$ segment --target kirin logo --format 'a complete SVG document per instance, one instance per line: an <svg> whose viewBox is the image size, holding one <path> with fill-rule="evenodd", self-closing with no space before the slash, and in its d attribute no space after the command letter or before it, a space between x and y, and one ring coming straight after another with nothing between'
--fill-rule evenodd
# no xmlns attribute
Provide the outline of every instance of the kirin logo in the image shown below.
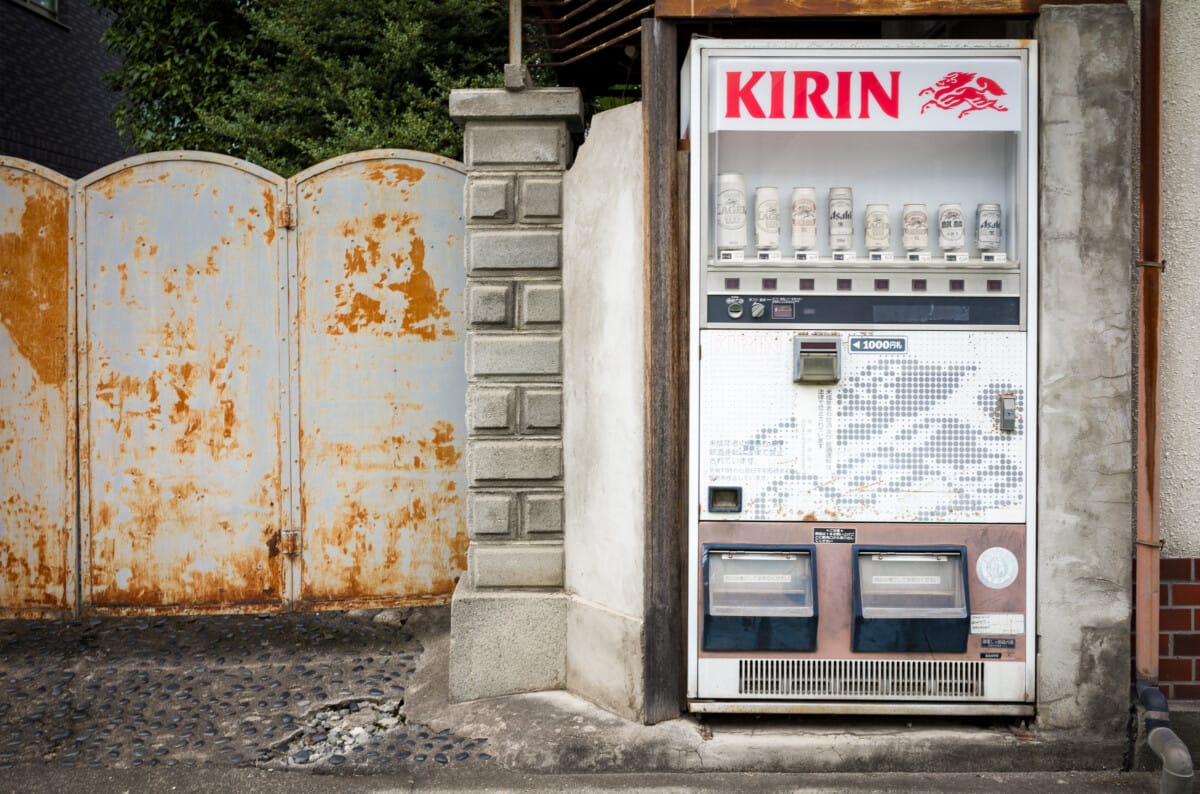
<svg viewBox="0 0 1200 794"><path fill-rule="evenodd" d="M1006 94L1002 87L992 79L985 77L976 77L976 73L950 72L935 84L920 91L918 96L933 95L921 108L921 115L932 106L944 110L953 110L966 105L958 114L959 119L972 112L987 109L1005 112L1009 109L999 104L995 98Z"/></svg>

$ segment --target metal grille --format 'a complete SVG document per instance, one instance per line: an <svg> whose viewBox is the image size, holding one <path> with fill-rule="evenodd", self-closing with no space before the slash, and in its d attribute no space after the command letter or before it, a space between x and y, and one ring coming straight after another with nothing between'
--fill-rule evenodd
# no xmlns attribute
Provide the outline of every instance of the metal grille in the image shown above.
<svg viewBox="0 0 1200 794"><path fill-rule="evenodd" d="M739 659L739 695L799 698L827 698L896 699L900 698L943 699L982 698L985 694L983 683L984 668L981 662L909 660L795 660Z"/></svg>

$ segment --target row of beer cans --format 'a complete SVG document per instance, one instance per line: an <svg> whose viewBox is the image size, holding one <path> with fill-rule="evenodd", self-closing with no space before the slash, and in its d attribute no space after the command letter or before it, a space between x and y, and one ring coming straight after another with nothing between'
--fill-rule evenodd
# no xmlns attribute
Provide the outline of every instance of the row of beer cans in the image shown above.
<svg viewBox="0 0 1200 794"><path fill-rule="evenodd" d="M719 251L744 250L748 245L748 217L745 185L742 174L723 173L718 175L716 210L716 246ZM795 252L815 251L818 245L817 193L815 187L797 187L792 189L789 205L784 208L790 215L790 243ZM855 216L852 187L830 187L828 197L828 245L833 252L854 251L856 241ZM755 188L753 211L755 239L754 246L758 251L779 250L781 240L781 214L779 188L770 186ZM967 250L967 224L962 205L955 203L939 204L932 220L939 248L948 253ZM930 251L931 218L926 204L903 204L901 215L900 243L906 252ZM892 250L894 241L889 204L867 204L862 214L864 247L870 252ZM1000 250L1003 245L1002 211L999 203L981 203L976 206L974 246L980 253Z"/></svg>

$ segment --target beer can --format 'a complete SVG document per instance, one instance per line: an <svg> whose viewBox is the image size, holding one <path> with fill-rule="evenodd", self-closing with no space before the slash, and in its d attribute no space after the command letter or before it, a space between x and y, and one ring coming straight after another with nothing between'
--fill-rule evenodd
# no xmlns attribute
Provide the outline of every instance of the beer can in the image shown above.
<svg viewBox="0 0 1200 794"><path fill-rule="evenodd" d="M755 223L756 247L761 250L779 249L780 228L779 217L779 192L777 187L757 187L755 191Z"/></svg>
<svg viewBox="0 0 1200 794"><path fill-rule="evenodd" d="M848 187L834 187L829 190L830 245L833 251L841 251L852 250L854 245L853 204L852 189Z"/></svg>
<svg viewBox="0 0 1200 794"><path fill-rule="evenodd" d="M864 216L864 237L867 250L872 251L880 251L889 250L891 246L890 209L888 204L868 204L865 209Z"/></svg>
<svg viewBox="0 0 1200 794"><path fill-rule="evenodd" d="M940 204L938 216L939 240L939 247L946 251L956 251L962 249L965 245L965 228L962 208L958 203Z"/></svg>
<svg viewBox="0 0 1200 794"><path fill-rule="evenodd" d="M902 210L902 245L906 251L918 251L929 250L929 231L928 214L925 204L904 204Z"/></svg>
<svg viewBox="0 0 1200 794"><path fill-rule="evenodd" d="M716 224L716 245L718 249L745 249L747 242L746 194L743 175L738 173L721 173L717 179Z"/></svg>
<svg viewBox="0 0 1200 794"><path fill-rule="evenodd" d="M817 240L816 189L812 187L797 187L792 190L790 207L791 223L791 241L793 249L799 251L809 251L816 248Z"/></svg>
<svg viewBox="0 0 1200 794"><path fill-rule="evenodd" d="M977 205L977 223L976 242L980 251L991 251L999 249L1002 243L1002 220L1000 204L985 203Z"/></svg>

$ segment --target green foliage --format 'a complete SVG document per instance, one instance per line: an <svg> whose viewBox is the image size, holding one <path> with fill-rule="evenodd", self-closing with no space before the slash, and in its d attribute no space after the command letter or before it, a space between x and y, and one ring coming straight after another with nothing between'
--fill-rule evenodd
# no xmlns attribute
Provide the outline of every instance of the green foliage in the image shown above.
<svg viewBox="0 0 1200 794"><path fill-rule="evenodd" d="M506 4L499 0L207 0L93 0L117 15L106 42L125 57L125 65L111 77L123 97L116 120L138 149L199 148L236 155L287 175L331 156L369 148L397 147L461 157L461 132L449 119L447 103L452 88L500 86L506 51Z"/></svg>

